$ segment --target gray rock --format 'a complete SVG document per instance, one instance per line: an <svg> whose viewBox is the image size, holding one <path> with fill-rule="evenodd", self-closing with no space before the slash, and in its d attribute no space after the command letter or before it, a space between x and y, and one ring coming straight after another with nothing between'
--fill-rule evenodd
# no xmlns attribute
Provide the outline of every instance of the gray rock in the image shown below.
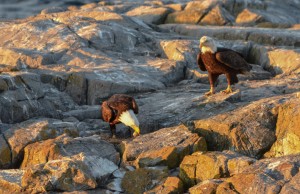
<svg viewBox="0 0 300 194"><path fill-rule="evenodd" d="M25 171L23 170L15 169L11 169L9 170L0 170L0 192L3 193L18 193L22 192L22 188L21 181Z"/></svg>
<svg viewBox="0 0 300 194"><path fill-rule="evenodd" d="M87 119L102 119L102 114L100 110L101 109L99 105L94 105L96 106L82 106L78 109L69 111L68 112L64 112L63 115L65 117L74 117L80 121Z"/></svg>
<svg viewBox="0 0 300 194"><path fill-rule="evenodd" d="M17 167L21 162L23 158L24 154L24 149L28 144L43 140L54 138L64 133L66 133L72 136L78 136L78 130L76 126L72 123L68 123L64 122L64 123L58 120L46 119L32 119L34 120L29 120L19 124L14 125L7 130L3 132L3 136L8 144L10 149L11 161L10 162L3 165L11 167ZM8 149L1 149L0 155L7 153ZM8 155L6 161L8 162Z"/></svg>

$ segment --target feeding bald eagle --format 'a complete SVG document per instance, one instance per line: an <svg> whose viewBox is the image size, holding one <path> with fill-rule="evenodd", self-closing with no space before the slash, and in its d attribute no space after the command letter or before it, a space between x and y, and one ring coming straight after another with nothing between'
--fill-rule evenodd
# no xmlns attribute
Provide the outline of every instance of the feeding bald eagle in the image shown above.
<svg viewBox="0 0 300 194"><path fill-rule="evenodd" d="M138 107L134 99L130 96L123 94L116 94L112 96L108 99L109 100L103 102L102 105L102 117L104 121L109 122L110 127L113 139L114 137L115 139L116 131L116 127L115 125L121 122L127 126L131 127L135 132L133 134L134 138L140 134L139 123L138 119L136 118L135 114L138 114Z"/></svg>
<svg viewBox="0 0 300 194"><path fill-rule="evenodd" d="M204 94L209 95L216 93L214 87L216 82L219 75L225 74L228 84L227 90L221 91L227 94L232 92L231 84L232 85L238 82L237 74L247 74L252 68L245 60L241 54L232 50L224 48L217 48L216 44L212 38L207 36L203 36L200 40L200 52L197 57L197 61L198 65L202 71L208 71L208 75L210 84L210 91Z"/></svg>

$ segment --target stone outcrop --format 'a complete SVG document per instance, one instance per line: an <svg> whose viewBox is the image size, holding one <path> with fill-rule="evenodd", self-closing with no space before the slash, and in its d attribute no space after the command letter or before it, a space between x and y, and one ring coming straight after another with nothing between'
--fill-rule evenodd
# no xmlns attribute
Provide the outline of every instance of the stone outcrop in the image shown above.
<svg viewBox="0 0 300 194"><path fill-rule="evenodd" d="M232 170L242 171L252 164L257 160L249 158L233 152L223 151L225 152L209 152L205 153L197 152L191 155L185 157L180 166L180 172L179 176L187 188L188 188L198 183L203 182L210 179L217 179L231 176L235 173L237 173Z"/></svg>
<svg viewBox="0 0 300 194"><path fill-rule="evenodd" d="M181 125L180 126L162 129L155 132L138 137L130 141L123 141L121 147L122 147L123 157L124 161L133 161L137 159L138 164L141 165L150 166L154 164L159 165L162 163L171 167L176 167L176 164L182 160L184 156L199 150L204 151L206 150L206 144L205 140L200 137L196 134L191 133L185 126Z"/></svg>
<svg viewBox="0 0 300 194"><path fill-rule="evenodd" d="M299 129L300 125L299 121L300 113L300 100L298 99L294 99L294 100L286 102L281 106L279 107L277 123L276 124L276 141L272 146L269 152L268 152L264 155L268 157L273 157L284 156L292 154L296 154L300 152L299 137L300 139Z"/></svg>
<svg viewBox="0 0 300 194"><path fill-rule="evenodd" d="M158 0L150 1L104 0L100 2L91 0L41 1L37 3L32 0L5 0L0 2L0 17L17 17L19 20L0 18L0 193L56 193L60 192L89 193L213 193L299 193L299 136L298 127L300 86L299 67L299 46L300 2L296 0L275 1L215 0L193 1ZM252 67L251 75L238 75L239 83L233 86L234 92L227 95L220 92L227 87L226 77L221 75L216 84L216 94L207 97L203 94L210 89L207 72L200 71L196 61L199 50L199 39L204 35L214 37L219 47L229 48L242 54ZM139 106L138 118L141 131L140 137L131 138L129 128L122 124L117 124L117 139L110 138L109 124L101 120L101 103L115 93L124 93L133 96Z"/></svg>
<svg viewBox="0 0 300 194"><path fill-rule="evenodd" d="M132 171L128 171L125 175L122 182L122 187L124 188L125 192L136 194L142 193L148 190L150 190L154 188L160 184L162 184L167 177L167 173L166 170L162 170L161 168L154 169L156 168L150 169L146 168L142 168Z"/></svg>
<svg viewBox="0 0 300 194"><path fill-rule="evenodd" d="M279 158L266 159L258 161L251 165L247 167L241 172L229 178L221 179L213 179L202 182L193 187L188 190L192 193L203 193L204 191L208 191L216 193L222 193L226 190L226 193L251 193L255 191L263 192L268 193L285 193L289 191L299 192L299 188L296 186L297 178L299 174L299 155L292 156Z"/></svg>
<svg viewBox="0 0 300 194"><path fill-rule="evenodd" d="M95 156L105 158L117 164L119 163L119 153L117 153L113 145L101 140L99 136L83 137L73 138L66 136L60 136L55 139L51 139L41 142L37 142L29 145L25 147L24 152L24 158L20 168L27 168L34 165L46 163L51 160L56 160L60 159L64 157L73 157L79 154L83 154L84 156L89 157Z"/></svg>
<svg viewBox="0 0 300 194"><path fill-rule="evenodd" d="M6 162L2 165L11 167L14 166L18 166L22 160L24 156L24 149L27 145L35 142L53 138L60 135L64 133L68 134L71 136L78 136L78 130L76 126L72 123L64 122L59 121L61 120L45 119L32 119L34 120L29 120L14 126L10 128L3 133L3 136L7 143L8 144L11 158L11 160L6 159ZM5 154L9 151L2 148L0 155Z"/></svg>

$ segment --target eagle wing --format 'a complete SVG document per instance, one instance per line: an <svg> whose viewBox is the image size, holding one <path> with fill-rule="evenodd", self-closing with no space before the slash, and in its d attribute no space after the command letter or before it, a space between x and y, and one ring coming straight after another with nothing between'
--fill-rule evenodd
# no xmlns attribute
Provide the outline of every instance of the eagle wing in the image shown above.
<svg viewBox="0 0 300 194"><path fill-rule="evenodd" d="M201 55L202 55L201 52L197 55L197 63L199 67L202 71L207 71L207 70L202 60Z"/></svg>
<svg viewBox="0 0 300 194"><path fill-rule="evenodd" d="M133 98L130 96L123 94L116 94L112 96L108 101L109 106L113 109L117 111L120 113L127 110L131 109L135 112L136 111L138 112L137 106Z"/></svg>
<svg viewBox="0 0 300 194"><path fill-rule="evenodd" d="M245 60L241 55L241 54L229 49L224 50L226 51L221 51L216 53L216 59L220 62L226 65L227 66L232 68L236 70L249 71L251 70L251 67Z"/></svg>
<svg viewBox="0 0 300 194"><path fill-rule="evenodd" d="M107 102L108 101L104 101L102 104L102 116L103 120L107 122L111 122L111 121L115 116L114 117L114 112L109 106Z"/></svg>

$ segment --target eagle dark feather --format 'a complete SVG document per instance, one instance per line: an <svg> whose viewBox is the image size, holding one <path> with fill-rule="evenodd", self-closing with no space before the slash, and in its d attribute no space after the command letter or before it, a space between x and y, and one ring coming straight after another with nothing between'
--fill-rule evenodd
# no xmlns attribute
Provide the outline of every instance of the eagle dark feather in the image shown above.
<svg viewBox="0 0 300 194"><path fill-rule="evenodd" d="M238 53L229 49L225 50L227 51L220 51L222 52L217 51L216 55L216 59L223 64L227 65L227 66L236 70L240 70L243 73L251 70L252 67L247 63L240 53Z"/></svg>
<svg viewBox="0 0 300 194"><path fill-rule="evenodd" d="M102 116L103 120L109 123L112 133L113 137L115 135L116 131L116 124L120 123L120 117L124 111L125 112L131 110L136 114L138 114L139 110L135 100L130 96L123 94L115 94L106 101L105 100L102 104Z"/></svg>
<svg viewBox="0 0 300 194"><path fill-rule="evenodd" d="M197 56L197 63L199 67L202 71L207 71L207 69L206 69L204 64L201 58L201 54L200 52Z"/></svg>
<svg viewBox="0 0 300 194"><path fill-rule="evenodd" d="M227 79L228 85L227 89L222 92L228 93L232 92L231 85L237 83L238 79L237 74L244 74L249 72L252 68L246 61L241 53L239 53L230 49L224 48L218 48L211 37L203 36L200 40L200 52L197 57L197 63L199 67L202 71L208 71L208 77L210 82L211 90L205 95L210 95L214 93L214 86L217 79L219 75L224 74Z"/></svg>
<svg viewBox="0 0 300 194"><path fill-rule="evenodd" d="M106 101L103 102L102 107L102 116L104 121L108 122L112 122L117 123L120 115L122 114L122 112L132 109L135 114L138 114L138 107L135 100L130 96L123 94L116 94L114 95Z"/></svg>

